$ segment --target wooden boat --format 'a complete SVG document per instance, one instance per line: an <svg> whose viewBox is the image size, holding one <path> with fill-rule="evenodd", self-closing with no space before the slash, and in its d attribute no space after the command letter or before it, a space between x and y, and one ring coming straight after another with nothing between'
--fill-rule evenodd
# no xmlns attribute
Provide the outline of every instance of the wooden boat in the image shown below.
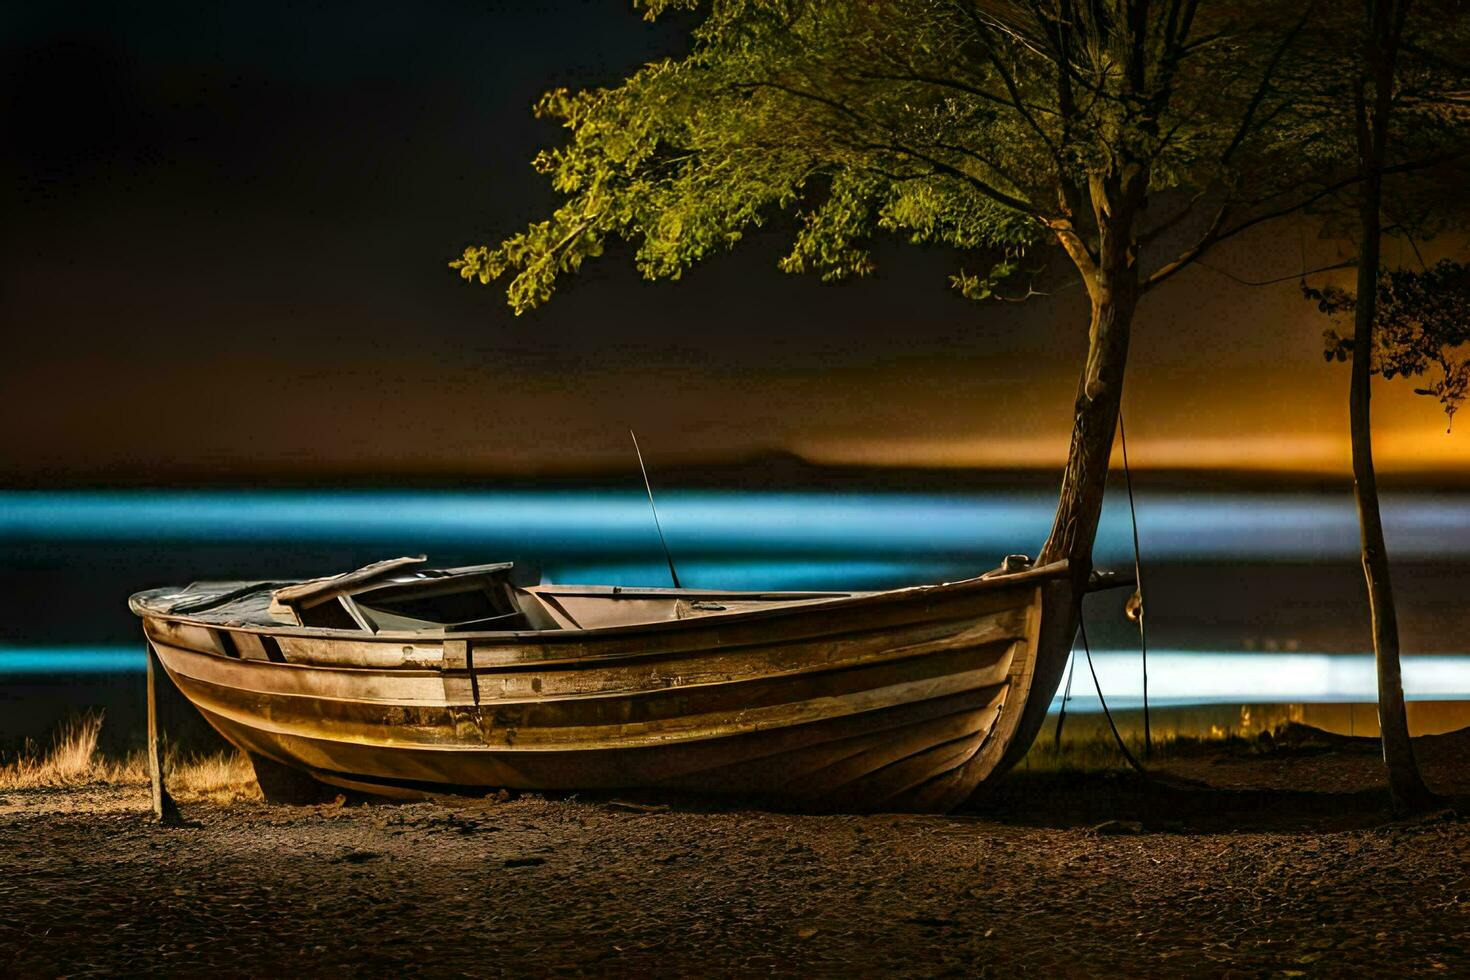
<svg viewBox="0 0 1470 980"><path fill-rule="evenodd" d="M970 580L879 592L756 592L513 584L509 564L430 571L421 559L396 559L335 577L298 583L209 583L138 593L130 603L165 674L223 736L250 755L269 797L298 795L302 773L318 784L392 796L488 790L662 790L736 795L791 809L948 810L1019 758L1041 724L1071 644L1073 587L1065 562L1032 568L1022 560Z"/></svg>

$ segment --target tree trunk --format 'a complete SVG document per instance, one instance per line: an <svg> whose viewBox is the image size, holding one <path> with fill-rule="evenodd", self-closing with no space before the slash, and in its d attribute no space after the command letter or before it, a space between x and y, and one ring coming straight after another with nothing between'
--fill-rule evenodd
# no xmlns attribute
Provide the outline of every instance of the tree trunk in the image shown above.
<svg viewBox="0 0 1470 980"><path fill-rule="evenodd" d="M1090 277L1084 268L1091 304L1088 356L1078 385L1072 436L1053 527L1037 561L1043 563L1068 558L1078 596L1092 570L1092 551L1101 512L1112 447L1118 420L1133 317L1140 291L1132 235L1133 218L1142 199L1143 174L1131 174L1126 187L1119 180L1097 180L1092 190L1099 230L1099 246L1096 264Z"/></svg>
<svg viewBox="0 0 1470 980"><path fill-rule="evenodd" d="M1095 256L1070 229L1058 237L1083 276L1091 301L1088 355L1078 385L1072 436L1052 530L1038 557L1039 565L1066 559L1070 564L1070 578L1046 584L1048 614L1041 628L1047 640L1033 666L1031 686L1014 738L995 771L1002 772L1019 762L1043 725L1052 697L1059 686L1080 621L1081 601L1092 570L1092 551L1101 511L1113 439L1118 417L1133 314L1138 300L1139 284L1133 241L1133 220L1142 202L1146 175L1136 166L1091 181L1092 205L1100 235Z"/></svg>
<svg viewBox="0 0 1470 980"><path fill-rule="evenodd" d="M1361 537L1361 555L1371 616L1378 688L1378 710L1382 749L1394 804L1400 810L1425 809L1434 802L1418 770L1408 730L1400 664L1399 639L1372 452L1370 402L1377 285L1380 265L1382 172L1386 156L1396 40L1394 3L1372 5L1365 56L1372 76L1366 82L1372 98L1371 114L1363 84L1358 88L1356 118L1362 181L1360 196L1361 245L1358 266L1350 397L1350 425L1355 494Z"/></svg>
<svg viewBox="0 0 1470 980"><path fill-rule="evenodd" d="M1088 359L1078 387L1072 436L1053 527L1038 559L1039 563L1069 559L1076 582L1083 583L1092 570L1092 551L1100 515L1119 410L1136 295L1120 295L1110 292L1092 302Z"/></svg>
<svg viewBox="0 0 1470 980"><path fill-rule="evenodd" d="M1062 615L1043 623L1042 632L1057 642L1041 644L1051 656L1039 656L1034 664L1031 687L1016 734L996 771L1003 771L1019 762L1041 728L1053 695L1060 683L1079 624L1082 598L1092 570L1092 550L1100 517L1113 439L1119 414L1132 319L1140 290L1133 243L1133 220L1141 204L1146 178L1139 168L1129 168L1127 179L1114 175L1092 181L1093 210L1101 233L1095 257L1076 235L1058 236L1082 275L1091 299L1088 355L1078 384L1072 435L1053 528L1038 557L1039 565L1065 559L1070 562L1070 578L1049 584L1048 608Z"/></svg>

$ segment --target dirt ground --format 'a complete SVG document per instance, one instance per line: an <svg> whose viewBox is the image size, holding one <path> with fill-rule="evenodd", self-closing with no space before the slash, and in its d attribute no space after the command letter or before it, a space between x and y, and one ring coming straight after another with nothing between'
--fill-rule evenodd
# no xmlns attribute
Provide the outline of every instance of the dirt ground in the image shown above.
<svg viewBox="0 0 1470 980"><path fill-rule="evenodd" d="M147 819L145 789L102 785L0 792L0 975L234 975L1008 976L1470 976L1470 732L1417 740L1427 778L1450 798L1444 810L1412 821L1388 813L1372 744L1302 740L1268 747L1239 745L1177 755L1161 766L1176 782L1148 786L1121 772L1017 771L956 816L799 816L669 801L538 797L286 808L254 802L184 804L189 826L163 829Z"/></svg>

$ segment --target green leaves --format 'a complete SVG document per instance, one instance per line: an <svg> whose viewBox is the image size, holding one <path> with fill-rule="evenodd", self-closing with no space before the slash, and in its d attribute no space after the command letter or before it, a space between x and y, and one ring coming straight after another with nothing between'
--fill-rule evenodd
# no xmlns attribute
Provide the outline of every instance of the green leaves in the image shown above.
<svg viewBox="0 0 1470 980"><path fill-rule="evenodd" d="M784 211L796 217L799 226L780 268L836 281L873 272L872 240L881 233L897 233L916 243L949 245L964 250L1022 249L1044 238L1044 230L1025 204L1032 191L1007 174L1046 170L1036 145L1014 140L1020 123L982 98L964 96L964 88L987 83L979 77L950 86L920 79L949 72L955 51L953 10L945 4L907 2L887 7L749 2L713 2L687 56L649 64L615 88L548 91L536 104L536 115L561 123L569 139L540 153L533 164L567 200L552 215L495 245L471 245L450 265L467 281L485 284L508 277L507 300L518 314L549 300L558 281L601 252L610 237L631 242L638 270L649 279L678 279L690 265L737 245L747 233ZM643 6L649 16L697 5L679 0L652 0ZM963 148L982 143L994 148L988 163ZM993 275L1010 267L991 261Z"/></svg>
<svg viewBox="0 0 1470 980"><path fill-rule="evenodd" d="M558 282L617 239L631 244L637 269L649 279L678 279L689 266L738 245L750 231L785 216L796 230L781 269L834 281L873 273L873 242L882 234L966 252L950 283L966 297L991 299L1033 248L1062 243L1084 278L1096 277L1104 225L1136 255L1179 239L1162 232L1208 226L1214 210L1223 218L1195 251L1174 252L1179 267L1267 213L1287 213L1316 201L1354 149L1335 93L1352 79L1325 12L1301 35L1301 11L1267 0L1202 5L1185 27L1174 4L1136 5L1110 0L1075 8L1076 18L1059 18L1045 5L926 0L823 4L789 0L637 0L646 17L697 10L688 53L645 65L615 87L549 91L535 104L538 116L561 124L566 139L540 152L533 165L565 199L552 215L496 245L473 245L451 264L466 280L484 284L508 277L507 298L518 314L548 300ZM1138 268L1172 265L1145 254Z"/></svg>
<svg viewBox="0 0 1470 980"><path fill-rule="evenodd" d="M780 269L790 273L813 272L828 282L870 274L875 266L867 243L875 229L878 210L889 191L886 182L871 175L852 171L841 171L833 181L827 199L815 209L802 213L803 223L791 252L780 261Z"/></svg>
<svg viewBox="0 0 1470 980"><path fill-rule="evenodd" d="M1378 283L1371 371L1389 380L1396 378L1429 378L1429 384L1414 389L1416 394L1437 398L1451 420L1470 392L1470 264L1444 260L1423 271L1404 269L1381 272ZM1356 308L1356 296L1334 286L1319 291L1302 285L1304 297L1317 303L1320 311L1336 318L1351 317ZM1354 355L1352 339L1330 328L1324 332L1324 358L1342 362Z"/></svg>
<svg viewBox="0 0 1470 980"><path fill-rule="evenodd" d="M991 266L989 272L983 275L971 274L962 269L950 279L951 286L961 293L966 299L975 300L989 299L997 295L999 285L1014 274L1019 269L1019 254L1001 259Z"/></svg>

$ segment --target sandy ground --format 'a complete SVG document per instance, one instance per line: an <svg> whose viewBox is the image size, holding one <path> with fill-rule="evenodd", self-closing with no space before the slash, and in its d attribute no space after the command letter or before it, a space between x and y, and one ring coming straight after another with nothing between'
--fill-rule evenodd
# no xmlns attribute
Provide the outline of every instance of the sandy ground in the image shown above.
<svg viewBox="0 0 1470 980"><path fill-rule="evenodd" d="M253 802L184 805L190 827L160 828L147 819L143 788L106 786L0 792L0 975L233 975L1010 976L1470 976L1470 758L1470 733L1419 741L1426 774L1440 790L1459 794L1438 814L1396 821L1386 807L1371 746L1296 744L1264 752L1234 748L1175 758L1162 768L1210 787L1148 787L1125 774L1020 771L954 816L802 816L664 802L542 797L288 808Z"/></svg>

